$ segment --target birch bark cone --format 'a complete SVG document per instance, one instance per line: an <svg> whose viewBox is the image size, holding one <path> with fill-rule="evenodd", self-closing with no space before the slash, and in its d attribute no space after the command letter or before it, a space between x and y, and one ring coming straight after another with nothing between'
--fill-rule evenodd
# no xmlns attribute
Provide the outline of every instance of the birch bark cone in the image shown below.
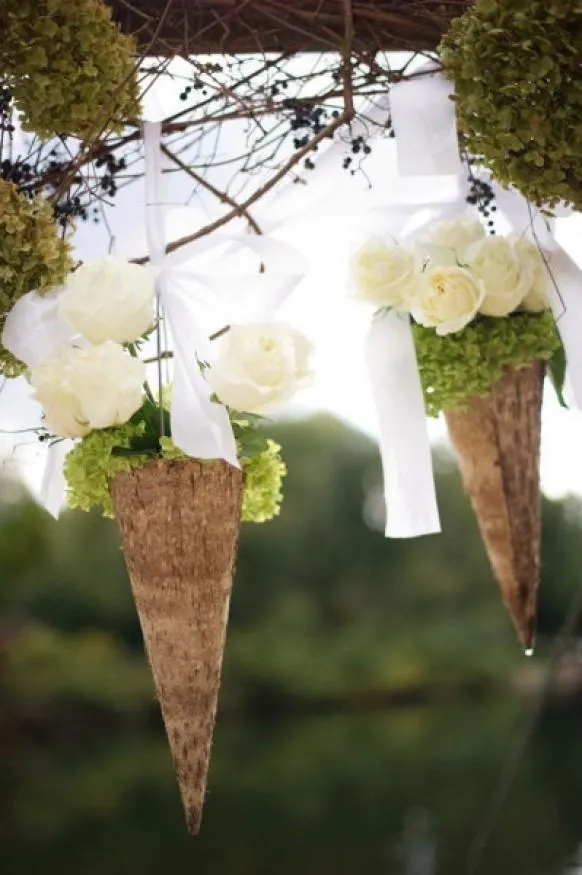
<svg viewBox="0 0 582 875"><path fill-rule="evenodd" d="M240 522L243 488L243 473L224 462L201 463L193 460L168 461L156 460L130 472L118 475L109 483L140 623L190 832L197 833L200 827L218 696Z"/></svg>
<svg viewBox="0 0 582 875"><path fill-rule="evenodd" d="M542 395L545 368L543 362L538 361L520 368L508 368L487 397L470 399L468 406L463 412L447 412L446 419L449 433L457 455L465 489L469 496L502 597L511 614L519 638L526 652L534 647L540 565L541 522L539 469Z"/></svg>

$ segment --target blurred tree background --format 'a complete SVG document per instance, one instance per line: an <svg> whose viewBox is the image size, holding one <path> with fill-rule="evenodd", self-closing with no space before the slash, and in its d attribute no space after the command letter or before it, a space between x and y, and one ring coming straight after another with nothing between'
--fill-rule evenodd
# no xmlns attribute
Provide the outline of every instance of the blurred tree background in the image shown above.
<svg viewBox="0 0 582 875"><path fill-rule="evenodd" d="M575 589L582 515L579 501L545 501L539 657L526 664L500 600L454 462L444 449L435 456L443 535L411 541L384 540L380 470L376 445L336 420L325 416L273 426L272 433L282 443L289 470L282 515L269 525L243 528L232 608L207 809L200 839L186 836L114 522L70 511L57 524L14 482L4 481L0 498L0 742L2 746L2 875L17 873L155 873L160 867L224 875L303 872L307 875L462 872L461 863L523 709L520 693L536 678ZM568 757L579 731L577 704L554 704L540 724L484 871L552 873L582 834L574 816L582 769ZM531 818L545 826L531 837ZM410 868L424 849L424 868Z"/></svg>

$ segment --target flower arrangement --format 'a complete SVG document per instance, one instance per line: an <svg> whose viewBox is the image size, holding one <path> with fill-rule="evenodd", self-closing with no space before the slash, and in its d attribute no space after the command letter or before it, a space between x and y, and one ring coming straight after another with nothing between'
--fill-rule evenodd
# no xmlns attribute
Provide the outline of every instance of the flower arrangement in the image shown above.
<svg viewBox="0 0 582 875"><path fill-rule="evenodd" d="M412 316L414 340L427 411L432 417L447 411L461 410L469 398L487 395L507 367L525 365L534 360L549 360L561 347L549 308L543 259L535 244L513 234L505 236L488 235L478 219L463 217L435 222L418 235L410 246L394 241L373 241L363 246L352 260L352 275L357 297L376 305L378 309L392 308Z"/></svg>
<svg viewBox="0 0 582 875"><path fill-rule="evenodd" d="M582 166L580 160L580 116L582 109L582 83L578 47L582 34L582 10L579 4L561 0L477 0L461 16L453 21L438 50L445 73L454 81L458 129L462 146L485 164L501 184L512 184L533 204L552 207L561 199L578 209L582 208Z"/></svg>
<svg viewBox="0 0 582 875"><path fill-rule="evenodd" d="M156 326L154 269L112 258L79 266L47 304L35 291L24 296L8 314L2 338L5 349L25 369L35 397L43 409L43 440L72 439L77 442L64 461L68 505L86 510L99 505L105 516L114 516L108 482L119 472L134 470L156 457L171 460L188 458L173 442L171 437L172 415L166 390L156 394L148 383L147 368L139 353ZM265 436L261 428L263 415L287 399L310 380L310 344L302 334L286 324L273 322L230 326L215 339L216 355L213 365L203 364L203 371L218 403L227 404L240 460L246 475L243 508L244 521L264 522L279 513L282 479L285 473L279 446Z"/></svg>
<svg viewBox="0 0 582 875"><path fill-rule="evenodd" d="M46 139L57 134L69 134L88 139L97 136L102 130L119 131L126 120L138 120L140 113L137 80L133 58L135 44L132 38L121 33L111 19L111 8L101 0L3 0L0 10L0 66L2 70L0 82L8 85L22 118L22 128Z"/></svg>
<svg viewBox="0 0 582 875"><path fill-rule="evenodd" d="M352 279L358 298L376 305L380 320L388 309L399 312L404 320L410 320L419 376L427 412L433 416L444 413L463 476L504 601L510 610L521 642L528 653L533 646L540 559L539 468L541 404L545 362L563 354L548 299L546 256L524 236L487 234L479 220L467 216L432 223L405 242L375 240L359 249L352 260ZM403 477L397 465L384 476ZM398 401L395 409L402 410L406 402Z"/></svg>
<svg viewBox="0 0 582 875"><path fill-rule="evenodd" d="M305 337L289 325L274 321L227 326L214 335L211 361L199 361L193 345L192 365L204 387L206 406L199 407L212 427L228 431L219 457L192 458L173 437L176 401L162 377L174 351L161 347L165 332L156 269L113 258L81 264L60 287L43 296L32 290L18 299L6 317L1 343L22 365L43 411L42 441L73 441L62 466L68 505L87 511L98 505L105 516L117 518L125 558L190 830L199 831L219 687L240 521L263 523L279 513L285 467L278 444L267 438L262 428L264 415L309 381L311 346ZM156 355L147 357L148 340L155 334ZM157 372L157 386L150 381L148 366ZM191 379L187 392L200 391ZM214 420L208 406L222 415Z"/></svg>

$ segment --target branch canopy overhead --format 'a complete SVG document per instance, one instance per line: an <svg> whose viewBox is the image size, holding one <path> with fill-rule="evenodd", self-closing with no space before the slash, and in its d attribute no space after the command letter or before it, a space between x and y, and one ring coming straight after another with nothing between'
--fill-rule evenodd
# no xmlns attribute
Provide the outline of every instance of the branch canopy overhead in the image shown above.
<svg viewBox="0 0 582 875"><path fill-rule="evenodd" d="M136 35L141 49L157 55L221 53L243 53L320 51L339 51L344 41L347 9L353 22L353 46L356 51L371 52L386 50L418 51L434 49L453 18L460 16L472 0L346 0L221 0L109 0L114 16L124 31Z"/></svg>

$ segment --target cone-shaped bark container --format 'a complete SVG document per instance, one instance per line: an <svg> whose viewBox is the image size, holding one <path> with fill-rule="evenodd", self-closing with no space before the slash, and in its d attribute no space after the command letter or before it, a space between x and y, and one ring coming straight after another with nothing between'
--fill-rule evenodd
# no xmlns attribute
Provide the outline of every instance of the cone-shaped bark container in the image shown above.
<svg viewBox="0 0 582 875"><path fill-rule="evenodd" d="M509 368L486 398L472 398L464 411L446 413L449 433L458 458L463 481L477 518L486 549L504 601L510 612L520 640L527 651L534 645L540 565L540 547L541 533L539 467L544 363L536 361L530 365L519 368Z"/></svg>
<svg viewBox="0 0 582 875"><path fill-rule="evenodd" d="M243 487L243 473L223 462L201 463L193 460L175 461L156 460L130 472L117 475L110 485L124 552L148 657L174 763L189 830L196 834L200 826L218 695L240 521Z"/></svg>

